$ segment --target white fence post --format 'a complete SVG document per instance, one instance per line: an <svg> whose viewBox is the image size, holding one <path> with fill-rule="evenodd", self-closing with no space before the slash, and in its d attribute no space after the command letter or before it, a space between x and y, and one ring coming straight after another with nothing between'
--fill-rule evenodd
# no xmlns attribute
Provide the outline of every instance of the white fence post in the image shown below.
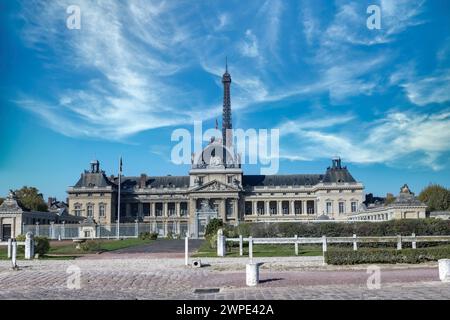
<svg viewBox="0 0 450 320"><path fill-rule="evenodd" d="M239 255L242 256L243 256L243 236L241 235L239 235Z"/></svg>
<svg viewBox="0 0 450 320"><path fill-rule="evenodd" d="M27 232L25 242L25 259L29 260L34 258L34 240L33 233L31 232Z"/></svg>
<svg viewBox="0 0 450 320"><path fill-rule="evenodd" d="M250 261L252 264L253 258L253 240L251 236L249 238L249 255Z"/></svg>
<svg viewBox="0 0 450 320"><path fill-rule="evenodd" d="M12 242L12 255L11 260L12 264L12 268L15 269L17 268L16 257L17 259L17 244L16 239L13 239Z"/></svg>
<svg viewBox="0 0 450 320"><path fill-rule="evenodd" d="M139 224L138 220L135 220L135 237L138 238L139 236Z"/></svg>
<svg viewBox="0 0 450 320"><path fill-rule="evenodd" d="M324 236L322 236L322 248L324 253L327 252L327 238L324 234Z"/></svg>
<svg viewBox="0 0 450 320"><path fill-rule="evenodd" d="M402 250L402 239L401 235L398 235L397 238L397 250Z"/></svg>
<svg viewBox="0 0 450 320"><path fill-rule="evenodd" d="M65 221L63 221L61 227L61 238L64 239L65 237Z"/></svg>
<svg viewBox="0 0 450 320"><path fill-rule="evenodd" d="M295 254L297 257L299 253L298 248L298 235L295 235Z"/></svg>
<svg viewBox="0 0 450 320"><path fill-rule="evenodd" d="M54 221L51 221L50 224L50 239L55 239L55 232L54 225Z"/></svg>
<svg viewBox="0 0 450 320"><path fill-rule="evenodd" d="M356 251L357 251L357 238L356 234L353 234L353 250Z"/></svg>
<svg viewBox="0 0 450 320"><path fill-rule="evenodd" d="M188 246L188 242L189 238L188 235L186 235L185 240L185 265L187 266L189 265L189 261Z"/></svg>
<svg viewBox="0 0 450 320"><path fill-rule="evenodd" d="M12 245L12 239L10 238L9 237L8 242L7 249L8 259L12 258L11 257Z"/></svg>
<svg viewBox="0 0 450 320"><path fill-rule="evenodd" d="M416 249L416 237L415 233L412 233L412 239L413 237L412 244L412 249Z"/></svg>

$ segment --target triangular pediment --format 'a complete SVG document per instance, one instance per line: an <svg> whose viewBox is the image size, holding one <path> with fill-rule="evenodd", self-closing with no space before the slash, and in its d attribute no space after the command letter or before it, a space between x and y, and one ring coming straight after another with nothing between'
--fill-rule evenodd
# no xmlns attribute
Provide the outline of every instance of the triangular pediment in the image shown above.
<svg viewBox="0 0 450 320"><path fill-rule="evenodd" d="M216 180L214 180L203 185L192 188L192 192L237 192L239 191L238 187L232 186Z"/></svg>

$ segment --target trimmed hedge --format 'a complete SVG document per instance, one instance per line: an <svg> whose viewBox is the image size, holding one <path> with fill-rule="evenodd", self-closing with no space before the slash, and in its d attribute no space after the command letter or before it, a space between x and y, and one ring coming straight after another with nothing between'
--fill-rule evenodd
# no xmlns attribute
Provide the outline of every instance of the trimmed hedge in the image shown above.
<svg viewBox="0 0 450 320"><path fill-rule="evenodd" d="M233 229L235 233L245 236L262 237L292 237L296 235L300 237L320 237L324 235L331 237L346 237L355 234L359 236L392 236L401 235L408 236L414 233L418 236L423 235L450 235L450 220L428 219L407 219L403 220L394 220L383 222L354 222L348 223L344 222L340 223L333 222L309 223L301 222L297 223L293 222L267 223L243 223Z"/></svg>
<svg viewBox="0 0 450 320"><path fill-rule="evenodd" d="M396 250L394 249L358 249L356 252L351 249L336 249L327 251L325 255L325 259L328 264L339 265L369 264L380 263L390 264L403 263L414 264L450 258L450 246L442 246L440 247Z"/></svg>

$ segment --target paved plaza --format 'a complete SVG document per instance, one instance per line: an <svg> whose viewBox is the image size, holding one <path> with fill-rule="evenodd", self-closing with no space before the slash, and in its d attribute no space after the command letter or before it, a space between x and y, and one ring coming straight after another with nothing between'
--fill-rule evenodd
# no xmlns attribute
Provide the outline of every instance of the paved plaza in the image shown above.
<svg viewBox="0 0 450 320"><path fill-rule="evenodd" d="M163 258L160 253L148 253L140 258L121 258L124 254L92 255L83 259L71 260L47 260L19 261L20 271L11 270L9 261L0 261L0 299L220 299L369 299L450 299L450 283L441 283L438 278L437 264L429 264L417 266L381 266L381 289L367 289L368 274L364 266L352 267L322 266L322 257L262 258L256 260L265 262L261 269L261 283L256 287L245 287L245 264L248 258L215 258L201 259L206 266L199 268L186 267L182 258ZM74 288L70 285L74 270L80 270L80 288ZM220 289L215 293L195 293L195 289L214 288Z"/></svg>

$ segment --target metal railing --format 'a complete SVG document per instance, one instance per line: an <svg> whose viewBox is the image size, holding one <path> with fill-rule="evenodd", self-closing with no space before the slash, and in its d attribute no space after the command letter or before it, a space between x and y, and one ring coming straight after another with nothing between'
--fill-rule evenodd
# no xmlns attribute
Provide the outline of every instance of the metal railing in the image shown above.
<svg viewBox="0 0 450 320"><path fill-rule="evenodd" d="M77 238L96 239L102 238L106 239L117 238L117 224L101 224L91 225L69 224L59 224L41 225L37 224L35 225L23 225L23 229L22 233L32 232L36 237L46 237L50 239L73 239ZM170 222L166 223L160 222L137 222L135 223L121 223L119 226L119 232L120 238L137 238L141 233L150 232L154 232L158 233L158 236L163 238L171 236L173 237L182 236L189 232L188 223L186 222Z"/></svg>

